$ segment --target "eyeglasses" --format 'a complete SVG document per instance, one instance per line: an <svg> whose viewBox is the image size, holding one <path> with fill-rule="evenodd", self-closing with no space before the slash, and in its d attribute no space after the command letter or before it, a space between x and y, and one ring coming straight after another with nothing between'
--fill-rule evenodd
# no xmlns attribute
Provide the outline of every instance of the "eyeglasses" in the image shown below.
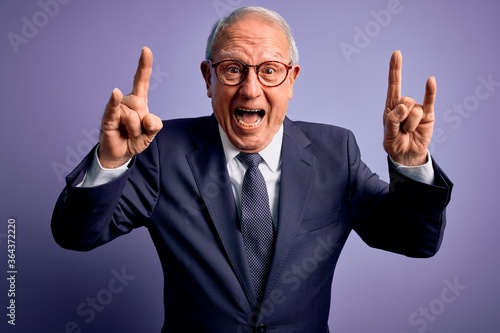
<svg viewBox="0 0 500 333"><path fill-rule="evenodd" d="M243 82L247 76L249 67L254 67L259 81L264 87L275 87L280 85L285 81L289 71L293 66L287 65L278 61L267 61L257 65L249 65L237 60L226 60L211 64L215 71L218 81L222 84L228 86L236 86Z"/></svg>

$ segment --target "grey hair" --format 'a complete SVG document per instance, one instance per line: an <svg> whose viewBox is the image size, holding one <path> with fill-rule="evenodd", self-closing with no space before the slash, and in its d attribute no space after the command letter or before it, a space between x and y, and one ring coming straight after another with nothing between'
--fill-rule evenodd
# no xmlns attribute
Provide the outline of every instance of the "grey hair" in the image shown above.
<svg viewBox="0 0 500 333"><path fill-rule="evenodd" d="M233 11L229 15L218 20L213 26L207 41L205 56L206 61L210 61L212 58L215 45L219 36L226 28L242 19L247 14L251 13L256 14L265 19L278 25L283 31L290 45L289 54L291 65L298 64L299 58L298 51L291 28L285 19L276 12L262 7L242 7Z"/></svg>

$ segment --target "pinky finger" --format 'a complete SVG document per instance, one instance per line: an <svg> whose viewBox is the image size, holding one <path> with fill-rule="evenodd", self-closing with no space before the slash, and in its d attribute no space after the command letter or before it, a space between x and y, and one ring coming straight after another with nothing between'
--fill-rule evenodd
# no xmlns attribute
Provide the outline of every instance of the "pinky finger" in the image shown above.
<svg viewBox="0 0 500 333"><path fill-rule="evenodd" d="M120 105L122 101L123 97L123 93L117 88L114 88L108 102L106 106L104 118L118 118L120 114Z"/></svg>
<svg viewBox="0 0 500 333"><path fill-rule="evenodd" d="M426 83L424 99L423 104L424 112L430 112L434 110L434 105L436 97L437 85L436 80L434 76L430 76Z"/></svg>

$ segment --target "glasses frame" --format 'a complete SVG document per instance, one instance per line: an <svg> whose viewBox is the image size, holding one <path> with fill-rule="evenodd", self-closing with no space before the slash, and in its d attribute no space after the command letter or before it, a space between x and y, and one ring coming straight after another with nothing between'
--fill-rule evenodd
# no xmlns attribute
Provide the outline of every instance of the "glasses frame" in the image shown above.
<svg viewBox="0 0 500 333"><path fill-rule="evenodd" d="M215 70L215 74L218 80L222 85L229 86L235 86L239 85L244 82L248 75L249 68L254 67L259 82L262 86L271 88L276 87L282 84L287 79L289 72L293 67L292 65L288 65L280 61L272 60L263 62L257 65L250 65L238 60L232 59L226 59L213 64L211 59L209 62L214 70ZM229 61L237 62L244 66L244 74L240 82L233 84L227 84L223 82L219 77L217 72L217 68L220 64L224 62L228 62ZM281 82L275 85L267 85L262 82L259 76L259 67L267 63L278 63L286 67L286 74Z"/></svg>

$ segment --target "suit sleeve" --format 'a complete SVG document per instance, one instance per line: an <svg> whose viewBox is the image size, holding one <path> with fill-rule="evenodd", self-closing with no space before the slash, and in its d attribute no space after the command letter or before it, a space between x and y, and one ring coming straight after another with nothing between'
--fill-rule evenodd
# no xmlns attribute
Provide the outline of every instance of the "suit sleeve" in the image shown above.
<svg viewBox="0 0 500 333"><path fill-rule="evenodd" d="M432 185L421 183L403 175L388 161L389 169L390 183L388 184L380 180L378 176L370 171L366 165L361 161L359 150L352 135L349 151L349 160L351 173L350 180L350 203L353 225L354 229L368 246L405 255L411 257L430 257L436 254L441 244L446 223L446 209L451 197L452 183L433 159L434 177L435 181Z"/></svg>
<svg viewBox="0 0 500 333"><path fill-rule="evenodd" d="M126 173L109 183L93 187L78 187L94 157L94 148L75 169L66 178L66 186L58 198L53 212L51 224L52 233L55 240L61 247L72 250L87 251L106 243L117 237L128 233L135 228L145 225L148 218L154 210L159 193L159 187L158 178L159 170L156 141L153 141L149 148L138 157L133 158Z"/></svg>

